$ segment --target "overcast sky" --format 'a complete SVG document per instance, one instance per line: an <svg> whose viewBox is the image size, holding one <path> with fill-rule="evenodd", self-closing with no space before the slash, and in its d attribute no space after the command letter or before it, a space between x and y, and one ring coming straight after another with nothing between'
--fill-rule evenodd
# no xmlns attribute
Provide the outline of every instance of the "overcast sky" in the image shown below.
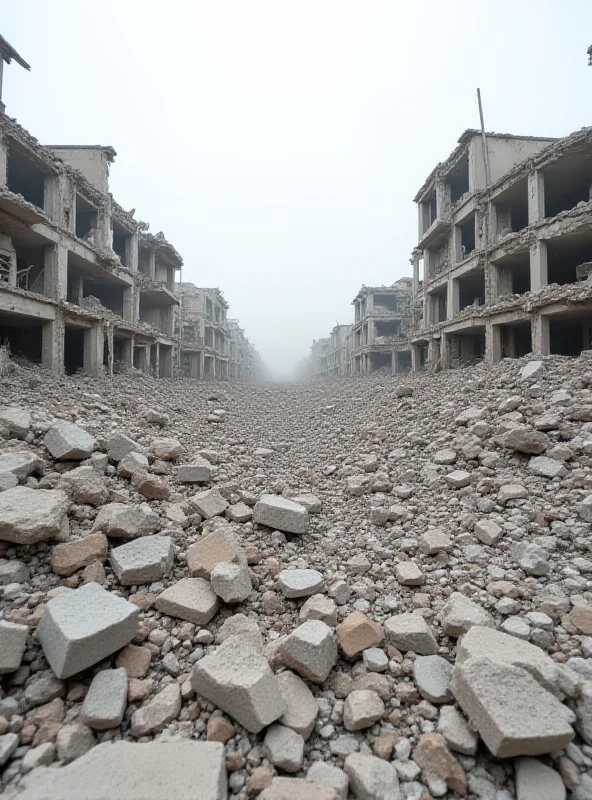
<svg viewBox="0 0 592 800"><path fill-rule="evenodd" d="M417 237L414 195L436 163L445 159L466 127L479 127L476 88L481 87L487 130L529 135L562 136L592 122L592 69L587 66L586 50L592 42L592 3L588 0L447 0L167 0L103 0L98 4L73 0L0 0L1 33L33 67L29 74L13 63L5 69L4 99L8 112L43 143L112 145L118 154L111 171L111 190L118 202L167 236L184 257L183 280L223 289L231 310L274 373L284 375L307 353L313 339L327 336L334 325L353 321L352 300L361 285L388 285L410 272L409 257Z"/></svg>

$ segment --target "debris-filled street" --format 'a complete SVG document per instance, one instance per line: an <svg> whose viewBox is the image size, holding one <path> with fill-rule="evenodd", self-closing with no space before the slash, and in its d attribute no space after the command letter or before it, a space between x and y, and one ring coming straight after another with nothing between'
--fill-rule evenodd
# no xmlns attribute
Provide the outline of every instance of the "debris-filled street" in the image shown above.
<svg viewBox="0 0 592 800"><path fill-rule="evenodd" d="M0 476L1 599L0 648L0 757L5 795L29 800L123 796L134 798L283 798L409 800L464 796L494 800L592 797L592 629L590 534L592 515L592 362L585 353L577 359L507 360L490 369L480 366L441 373L293 385L214 385L192 380L158 380L129 373L101 379L53 376L37 366L11 364L2 384Z"/></svg>

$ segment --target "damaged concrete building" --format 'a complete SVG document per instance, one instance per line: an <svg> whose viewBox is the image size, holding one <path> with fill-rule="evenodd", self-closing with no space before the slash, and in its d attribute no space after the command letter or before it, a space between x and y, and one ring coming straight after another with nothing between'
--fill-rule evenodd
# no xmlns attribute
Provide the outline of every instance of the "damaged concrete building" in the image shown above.
<svg viewBox="0 0 592 800"><path fill-rule="evenodd" d="M529 353L575 355L591 347L592 305L592 217L592 128L587 128L559 140L465 131L452 155L432 172L415 198L419 214L418 246L413 252L413 311L416 323L412 338L413 369L446 367L483 358L493 364L505 357L519 357Z"/></svg>
<svg viewBox="0 0 592 800"><path fill-rule="evenodd" d="M112 147L92 146L43 146L12 119L0 115L0 335L13 353L41 363L56 371L98 373L104 370L112 371L117 362L137 367L158 376L173 376L175 343L172 326L172 308L177 302L173 291L175 271L181 267L182 259L161 233L154 236L145 233L147 226L117 204L108 190L109 168L116 155Z"/></svg>
<svg viewBox="0 0 592 800"><path fill-rule="evenodd" d="M410 278L402 278L389 287L362 287L352 302L355 308L355 320L351 332L350 372L355 375L365 374L381 369L396 373L408 370L411 365L411 356L409 342L409 335L412 319L411 309L412 295L412 282Z"/></svg>
<svg viewBox="0 0 592 800"><path fill-rule="evenodd" d="M350 361L349 354L351 343L351 335L352 325L337 324L331 332L330 339L327 366L327 374L331 377L342 377L348 375L350 371Z"/></svg>

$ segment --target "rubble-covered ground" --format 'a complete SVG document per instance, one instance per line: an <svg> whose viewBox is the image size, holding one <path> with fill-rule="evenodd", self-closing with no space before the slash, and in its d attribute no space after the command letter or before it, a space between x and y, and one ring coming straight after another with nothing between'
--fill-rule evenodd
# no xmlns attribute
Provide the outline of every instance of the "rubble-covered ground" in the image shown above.
<svg viewBox="0 0 592 800"><path fill-rule="evenodd" d="M0 765L5 796L32 799L70 798L290 800L476 798L487 800L592 799L592 360L586 353L577 359L507 360L494 368L474 367L434 375L382 376L312 385L231 385L124 375L95 380L81 376L58 378L33 366L19 365L0 383L0 671Z"/></svg>

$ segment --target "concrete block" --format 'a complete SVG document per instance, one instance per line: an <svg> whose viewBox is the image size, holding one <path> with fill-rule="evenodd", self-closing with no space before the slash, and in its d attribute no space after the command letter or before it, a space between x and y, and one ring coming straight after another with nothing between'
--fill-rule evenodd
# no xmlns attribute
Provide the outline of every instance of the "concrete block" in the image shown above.
<svg viewBox="0 0 592 800"><path fill-rule="evenodd" d="M323 683L327 678L337 659L337 646L335 638L330 628L324 623L319 620L309 620L299 626L287 636L282 646L282 658L286 666L293 668L304 677L315 683Z"/></svg>
<svg viewBox="0 0 592 800"><path fill-rule="evenodd" d="M92 533L79 539L57 545L53 548L50 559L51 567L56 574L63 576L71 575L79 569L93 563L98 560L102 562L106 560L108 553L108 542L106 536L102 533Z"/></svg>
<svg viewBox="0 0 592 800"><path fill-rule="evenodd" d="M162 527L159 516L153 512L148 504L138 504L110 503L101 508L95 520L92 531L100 531L111 538L132 539L157 533Z"/></svg>
<svg viewBox="0 0 592 800"><path fill-rule="evenodd" d="M162 613L185 620L197 625L206 625L214 616L217 612L219 607L219 601L209 582L202 578L183 578L161 593L156 600L156 609Z"/></svg>
<svg viewBox="0 0 592 800"><path fill-rule="evenodd" d="M312 569L285 569L280 572L277 578L278 585L283 595L288 598L292 598L307 597L323 590L324 584L324 579L322 574L316 570Z"/></svg>
<svg viewBox="0 0 592 800"><path fill-rule="evenodd" d="M407 613L393 616L386 620L384 627L387 641L405 653L411 651L419 655L432 655L437 653L438 646L431 629L421 614Z"/></svg>
<svg viewBox="0 0 592 800"><path fill-rule="evenodd" d="M442 628L448 636L459 637L475 626L495 628L495 622L491 614L478 604L459 592L453 592L444 605L441 612Z"/></svg>
<svg viewBox="0 0 592 800"><path fill-rule="evenodd" d="M318 713L318 705L311 691L301 678L293 672L286 670L276 675L276 679L285 704L285 709L278 721L283 725L292 729L306 739L311 735Z"/></svg>
<svg viewBox="0 0 592 800"><path fill-rule="evenodd" d="M25 790L19 800L64 800L67 796L80 800L98 800L122 798L126 800L195 800L197 786L200 800L227 800L227 780L223 744L212 742L182 741L166 742L158 741L142 744L119 741L100 744L66 767L39 770L29 774L25 780Z"/></svg>
<svg viewBox="0 0 592 800"><path fill-rule="evenodd" d="M54 538L68 530L67 514L70 507L70 501L66 493L60 490L33 489L22 485L0 492L0 539L20 544L30 544Z"/></svg>
<svg viewBox="0 0 592 800"><path fill-rule="evenodd" d="M295 534L303 534L308 526L309 516L305 507L289 499L275 495L265 494L260 499L255 506L253 518L254 522L278 530Z"/></svg>
<svg viewBox="0 0 592 800"><path fill-rule="evenodd" d="M44 437L43 443L55 460L79 461L90 457L97 444L94 437L85 430L71 422L63 421L51 427Z"/></svg>
<svg viewBox="0 0 592 800"><path fill-rule="evenodd" d="M204 458L196 457L192 463L179 466L177 476L179 481L183 483L204 483L211 480L213 473L213 465Z"/></svg>
<svg viewBox="0 0 592 800"><path fill-rule="evenodd" d="M45 464L42 459L33 453L26 451L15 451L0 453L0 476L12 476L18 480L24 480L30 475L34 473L43 475L45 470Z"/></svg>
<svg viewBox="0 0 592 800"><path fill-rule="evenodd" d="M29 630L27 625L14 624L3 619L0 623L0 674L10 673L19 669L25 649Z"/></svg>
<svg viewBox="0 0 592 800"><path fill-rule="evenodd" d="M274 722L268 729L263 741L263 751L272 765L288 773L298 772L302 765L304 756L304 738L292 729Z"/></svg>
<svg viewBox="0 0 592 800"><path fill-rule="evenodd" d="M540 760L533 758L520 758L515 761L515 773L517 800L566 800L566 789L560 774L550 767L544 764Z"/></svg>
<svg viewBox="0 0 592 800"><path fill-rule="evenodd" d="M400 800L399 782L396 770L392 764L376 756L353 753L345 758L344 770L349 778L351 789L358 800L376 800L381 797L385 800Z"/></svg>
<svg viewBox="0 0 592 800"><path fill-rule="evenodd" d="M226 603L240 603L247 599L252 590L252 585L250 575L248 568L245 564L227 563L220 563L214 567L211 576L211 586L214 592Z"/></svg>
<svg viewBox="0 0 592 800"><path fill-rule="evenodd" d="M119 582L123 585L134 585L153 582L161 579L171 571L174 558L174 549L172 541L169 537L154 535L133 540L112 550L110 557L110 564Z"/></svg>
<svg viewBox="0 0 592 800"><path fill-rule="evenodd" d="M229 505L228 503L220 493L218 489L211 489L198 493L190 498L189 502L204 519L209 519L223 514Z"/></svg>
<svg viewBox="0 0 592 800"><path fill-rule="evenodd" d="M220 563L239 563L244 560L243 552L239 546L236 537L230 530L218 529L204 536L188 548L186 554L187 565L192 576L205 578L209 579L215 566Z"/></svg>
<svg viewBox="0 0 592 800"><path fill-rule="evenodd" d="M117 727L121 724L127 703L128 680L126 670L122 668L102 670L96 674L84 699L80 720L94 730L104 730Z"/></svg>
<svg viewBox="0 0 592 800"><path fill-rule="evenodd" d="M69 677L95 664L128 644L137 632L139 610L136 606L112 594L95 583L89 583L73 591L64 592L46 604L38 629L38 637L46 657L57 678Z"/></svg>
<svg viewBox="0 0 592 800"><path fill-rule="evenodd" d="M346 774L342 770L323 761L314 761L308 769L306 776L306 780L319 785L335 789L337 793L339 800L347 800L349 787L349 779Z"/></svg>

